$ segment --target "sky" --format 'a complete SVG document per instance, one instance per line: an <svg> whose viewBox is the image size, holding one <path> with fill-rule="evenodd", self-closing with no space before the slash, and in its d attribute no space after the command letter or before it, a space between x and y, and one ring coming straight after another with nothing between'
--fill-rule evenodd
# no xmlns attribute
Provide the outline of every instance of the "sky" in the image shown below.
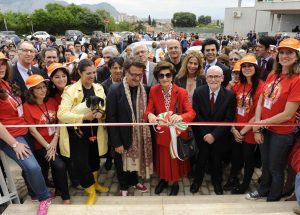
<svg viewBox="0 0 300 215"><path fill-rule="evenodd" d="M208 15L212 17L212 19L224 19L225 8L232 7L237 7L238 3L238 0L109 0L105 1L101 0L64 0L69 3L82 4L95 4L103 2L107 2L116 8L119 12L128 14L129 15L135 15L141 18L147 18L149 14L153 19L172 19L174 12L189 12L194 13L197 17L201 15ZM242 0L242 6L245 7L254 6L256 0Z"/></svg>

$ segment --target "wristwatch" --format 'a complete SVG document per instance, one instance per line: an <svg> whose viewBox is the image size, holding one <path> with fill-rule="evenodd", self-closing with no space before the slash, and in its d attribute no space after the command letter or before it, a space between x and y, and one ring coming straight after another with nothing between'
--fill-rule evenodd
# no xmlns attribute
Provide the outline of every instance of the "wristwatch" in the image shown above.
<svg viewBox="0 0 300 215"><path fill-rule="evenodd" d="M15 149L19 143L20 142L16 142L10 146L13 147L11 148Z"/></svg>

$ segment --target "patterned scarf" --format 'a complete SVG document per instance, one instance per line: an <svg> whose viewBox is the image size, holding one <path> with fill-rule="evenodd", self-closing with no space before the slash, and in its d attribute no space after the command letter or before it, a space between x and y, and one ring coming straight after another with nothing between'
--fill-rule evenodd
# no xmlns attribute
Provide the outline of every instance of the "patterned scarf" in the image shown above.
<svg viewBox="0 0 300 215"><path fill-rule="evenodd" d="M130 148L123 154L123 171L137 171L139 176L143 178L150 178L150 176L153 172L153 165L152 148L151 135L149 126L132 126L132 144ZM126 76L123 80L123 84L125 89L125 94L131 110L132 120L133 123L144 123L143 115L146 109L147 103L147 95L145 90L141 82L138 87L137 95L136 100L136 117L133 109L131 95L128 83Z"/></svg>

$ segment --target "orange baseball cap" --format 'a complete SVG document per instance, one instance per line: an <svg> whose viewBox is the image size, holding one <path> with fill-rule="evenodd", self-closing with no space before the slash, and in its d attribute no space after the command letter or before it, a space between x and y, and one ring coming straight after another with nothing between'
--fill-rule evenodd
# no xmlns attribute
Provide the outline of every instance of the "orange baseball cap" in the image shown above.
<svg viewBox="0 0 300 215"><path fill-rule="evenodd" d="M97 58L94 63L97 69L99 67L102 61L102 58Z"/></svg>
<svg viewBox="0 0 300 215"><path fill-rule="evenodd" d="M255 56L251 55L245 55L240 61L240 65L242 65L244 63L251 63L257 65L258 65L257 61Z"/></svg>
<svg viewBox="0 0 300 215"><path fill-rule="evenodd" d="M283 47L289 48L300 51L300 42L296 39L292 38L288 38L283 40L279 43L278 49L281 48L285 48Z"/></svg>
<svg viewBox="0 0 300 215"><path fill-rule="evenodd" d="M26 79L25 84L27 87L29 89L36 86L42 82L46 82L50 81L48 79L44 79L41 75L35 74L30 76Z"/></svg>
<svg viewBox="0 0 300 215"><path fill-rule="evenodd" d="M75 55L74 57L73 55L69 57L69 62L67 63L79 62L79 60Z"/></svg>
<svg viewBox="0 0 300 215"><path fill-rule="evenodd" d="M56 70L60 68L63 69L67 69L63 64L59 63L52 63L48 68L47 70L48 74L49 78L50 77L52 73Z"/></svg>
<svg viewBox="0 0 300 215"><path fill-rule="evenodd" d="M2 60L2 59L7 61L8 59L1 51L0 54L0 60Z"/></svg>
<svg viewBox="0 0 300 215"><path fill-rule="evenodd" d="M236 71L240 72L241 64L241 60L240 60L235 63L233 68L232 71Z"/></svg>
<svg viewBox="0 0 300 215"><path fill-rule="evenodd" d="M164 57L165 53L162 51L160 52L159 53L159 57Z"/></svg>
<svg viewBox="0 0 300 215"><path fill-rule="evenodd" d="M152 59L153 57L154 59L154 54L151 52L148 53L148 58Z"/></svg>

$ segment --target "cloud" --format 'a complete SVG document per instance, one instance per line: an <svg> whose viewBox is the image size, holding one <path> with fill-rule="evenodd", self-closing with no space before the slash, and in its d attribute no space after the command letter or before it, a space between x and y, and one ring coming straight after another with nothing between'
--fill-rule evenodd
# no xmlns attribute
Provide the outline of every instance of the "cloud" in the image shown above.
<svg viewBox="0 0 300 215"><path fill-rule="evenodd" d="M230 7L236 7L239 1L235 0L226 0L228 1L220 0L190 0L186 1L182 0L131 0L127 1L121 0L109 0L108 3L112 5L120 12L125 13L129 15L135 15L141 18L145 18L149 15L154 18L166 18L170 19L175 12L185 11L183 12L192 12L198 16L203 15L210 15L214 19L223 19L225 12L225 8ZM82 4L82 3L91 4L95 4L100 3L106 1L96 0L64 0L69 3ZM242 6L254 6L255 0L242 0Z"/></svg>

